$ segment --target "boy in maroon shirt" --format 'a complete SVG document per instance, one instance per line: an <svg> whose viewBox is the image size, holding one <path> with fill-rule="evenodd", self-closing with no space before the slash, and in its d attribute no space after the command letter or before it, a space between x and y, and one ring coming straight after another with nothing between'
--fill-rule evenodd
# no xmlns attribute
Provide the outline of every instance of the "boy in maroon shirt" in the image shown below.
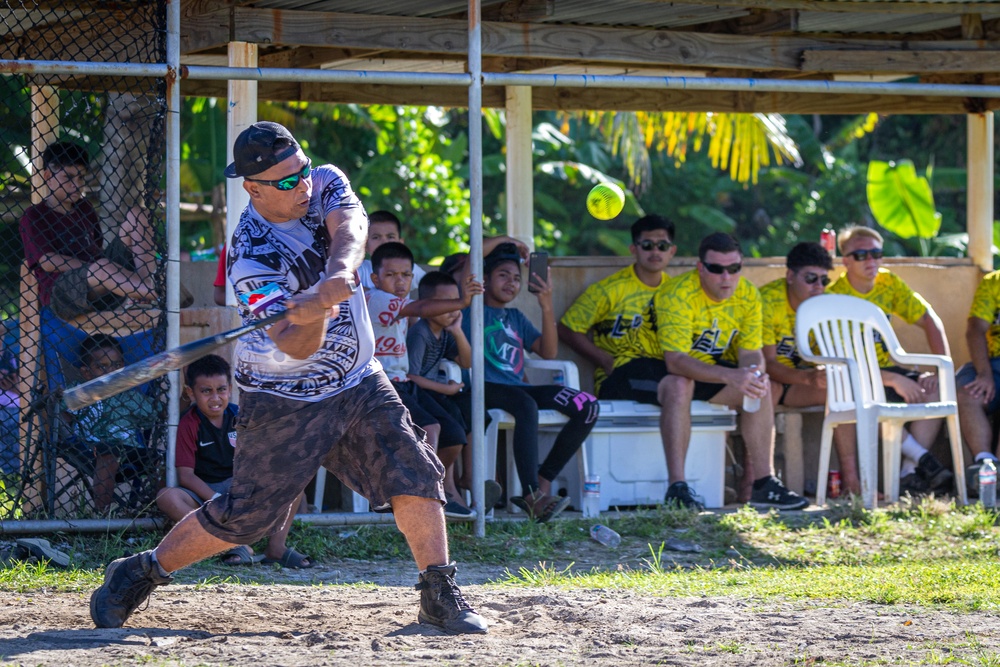
<svg viewBox="0 0 1000 667"><path fill-rule="evenodd" d="M231 369L227 361L216 355L209 355L190 364L185 371L185 391L193 406L181 417L178 427L175 458L178 486L161 489L157 497L157 506L175 523L203 504L226 494L231 482L236 441L235 422L239 406L229 402ZM277 563L290 568L309 568L313 566L311 559L285 545L292 521L290 515L278 530L270 536L264 555L255 555L249 546L239 546L221 555L224 564L241 565L262 562L266 564ZM306 499L303 493L298 506Z"/></svg>

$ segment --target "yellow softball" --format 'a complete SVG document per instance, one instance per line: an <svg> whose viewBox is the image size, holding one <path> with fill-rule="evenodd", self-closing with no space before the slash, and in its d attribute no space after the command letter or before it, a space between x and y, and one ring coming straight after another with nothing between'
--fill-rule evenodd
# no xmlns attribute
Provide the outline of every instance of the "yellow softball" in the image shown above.
<svg viewBox="0 0 1000 667"><path fill-rule="evenodd" d="M592 216L601 220L609 220L619 215L623 209L625 202L624 193L620 187L611 183L599 183L592 188L588 194L586 202L587 208Z"/></svg>

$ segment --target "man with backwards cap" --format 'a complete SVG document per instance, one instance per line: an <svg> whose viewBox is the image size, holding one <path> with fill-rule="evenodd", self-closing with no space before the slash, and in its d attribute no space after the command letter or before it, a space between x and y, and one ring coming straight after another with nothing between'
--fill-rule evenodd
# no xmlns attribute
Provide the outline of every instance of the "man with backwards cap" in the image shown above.
<svg viewBox="0 0 1000 667"><path fill-rule="evenodd" d="M464 599L454 580L456 567L449 559L444 514L443 467L406 411L373 354L374 338L362 291L355 289L357 269L363 260L368 221L362 205L344 174L333 165L313 166L289 131L275 122L257 122L240 133L234 145L234 162L224 171L228 178L240 177L250 198L229 245L228 272L245 323L288 309L288 317L266 329L241 338L236 348L235 378L240 387L239 448L229 492L211 500L177 524L155 549L113 561L107 568L104 583L91 596L90 613L97 627L120 627L157 586L171 583L173 572L238 545L251 544L291 521L294 502L321 464L370 501L375 511L392 511L420 569L417 587L421 592L418 620L452 633L487 633L487 624Z"/></svg>

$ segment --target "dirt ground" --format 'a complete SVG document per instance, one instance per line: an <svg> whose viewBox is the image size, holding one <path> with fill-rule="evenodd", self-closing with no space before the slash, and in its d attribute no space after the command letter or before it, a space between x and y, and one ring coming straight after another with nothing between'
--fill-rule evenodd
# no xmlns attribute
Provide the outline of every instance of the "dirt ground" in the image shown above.
<svg viewBox="0 0 1000 667"><path fill-rule="evenodd" d="M135 613L122 630L94 630L88 614L88 593L0 593L0 664L93 667L99 665L394 665L405 664L438 665L795 665L827 662L921 664L937 654L976 664L993 664L1000 652L1000 626L995 615L983 613L958 614L911 607L848 603L759 602L731 598L663 598L603 590L524 589L490 583L502 579L504 567L464 566L458 577L466 597L490 623L489 635L453 637L416 622L418 593L411 588L417 577L412 562L324 564L312 570L286 574L264 571L276 585L193 584L197 577L155 590L147 609ZM241 568L236 573L245 579L254 577L254 568ZM323 584L362 584L332 587Z"/></svg>

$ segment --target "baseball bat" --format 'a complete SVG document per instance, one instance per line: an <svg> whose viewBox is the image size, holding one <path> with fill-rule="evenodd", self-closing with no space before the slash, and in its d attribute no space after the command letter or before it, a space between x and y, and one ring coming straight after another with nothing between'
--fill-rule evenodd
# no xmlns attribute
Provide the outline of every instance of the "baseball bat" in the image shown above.
<svg viewBox="0 0 1000 667"><path fill-rule="evenodd" d="M269 326L283 319L288 311L281 311L263 319L159 353L102 376L63 391L63 398L66 408L74 411L162 376L208 354L219 347L234 341L242 336Z"/></svg>

